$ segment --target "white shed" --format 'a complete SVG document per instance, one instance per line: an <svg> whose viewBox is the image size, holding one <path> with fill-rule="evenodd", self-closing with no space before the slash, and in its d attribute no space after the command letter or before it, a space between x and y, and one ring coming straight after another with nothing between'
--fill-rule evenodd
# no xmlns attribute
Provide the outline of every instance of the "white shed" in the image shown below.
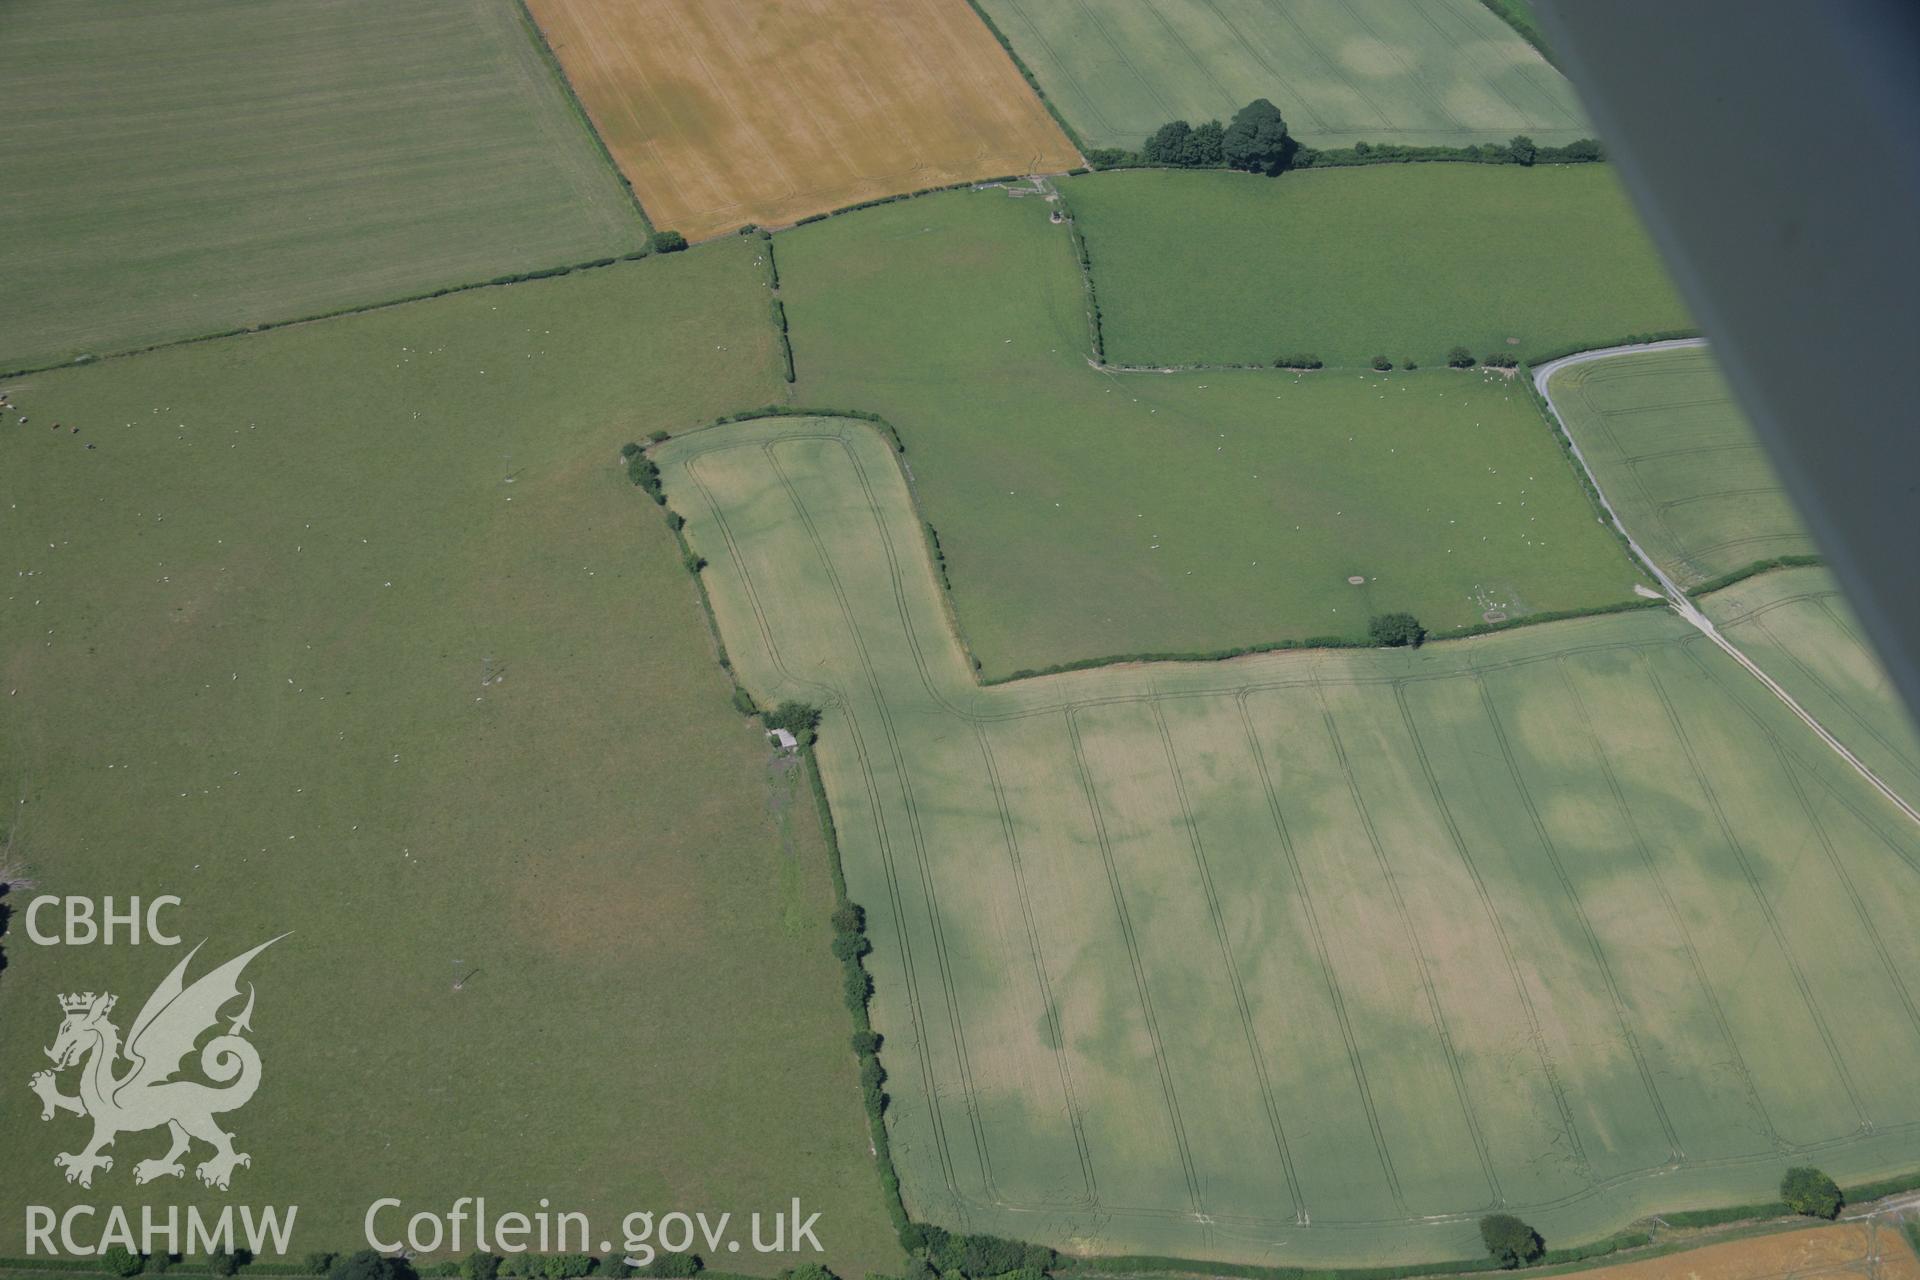
<svg viewBox="0 0 1920 1280"><path fill-rule="evenodd" d="M768 731L768 737L781 751L790 753L797 750L798 744L796 737L786 729L780 728L775 728Z"/></svg>

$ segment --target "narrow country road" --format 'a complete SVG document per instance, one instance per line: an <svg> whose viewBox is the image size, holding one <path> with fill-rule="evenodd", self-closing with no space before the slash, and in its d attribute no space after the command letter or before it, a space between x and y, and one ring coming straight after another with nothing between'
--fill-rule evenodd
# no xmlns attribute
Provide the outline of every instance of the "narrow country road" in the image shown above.
<svg viewBox="0 0 1920 1280"><path fill-rule="evenodd" d="M1593 486L1609 519L1627 542L1632 553L1660 585L1671 607L1765 686L1815 734L1913 822L1920 826L1920 811L1893 790L1760 667L1719 632L1716 626L1637 542L1618 516L1597 476L1569 429L1549 386L1552 376L1563 368L1632 353L1706 346L1705 339L1693 338L1597 349L1551 361L1531 371L1534 385L1552 413L1573 454Z"/></svg>

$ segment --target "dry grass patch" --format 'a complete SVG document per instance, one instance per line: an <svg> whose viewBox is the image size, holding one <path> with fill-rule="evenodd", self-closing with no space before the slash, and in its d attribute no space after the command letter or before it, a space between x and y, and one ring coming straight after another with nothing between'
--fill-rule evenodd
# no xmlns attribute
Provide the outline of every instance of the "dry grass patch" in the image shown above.
<svg viewBox="0 0 1920 1280"><path fill-rule="evenodd" d="M987 30L960 0L836 0L832 5L764 0L662 0L640 8L594 0L531 0L531 8L612 153L657 224L700 239L750 222L775 225L881 195L1002 174L1067 170L1080 158Z"/></svg>
<svg viewBox="0 0 1920 1280"><path fill-rule="evenodd" d="M1920 1280L1920 1263L1894 1227L1869 1220L1814 1227L1728 1242L1639 1262L1625 1263L1580 1273L1590 1280L1754 1280L1778 1277L1848 1276L1879 1277L1883 1280Z"/></svg>

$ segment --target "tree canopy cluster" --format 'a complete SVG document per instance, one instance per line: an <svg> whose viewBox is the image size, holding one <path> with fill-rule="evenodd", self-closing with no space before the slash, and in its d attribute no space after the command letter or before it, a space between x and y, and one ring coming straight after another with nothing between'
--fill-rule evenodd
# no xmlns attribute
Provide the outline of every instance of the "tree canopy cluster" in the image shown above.
<svg viewBox="0 0 1920 1280"><path fill-rule="evenodd" d="M1242 107L1226 125L1215 119L1196 126L1179 119L1162 126L1144 141L1138 154L1140 163L1195 168L1227 167L1252 172L1277 173L1287 166L1297 149L1279 109L1263 97Z"/></svg>
<svg viewBox="0 0 1920 1280"><path fill-rule="evenodd" d="M1788 1169L1781 1184L1781 1197L1795 1213L1827 1219L1836 1217L1844 1201L1842 1192L1832 1178L1817 1168L1801 1166Z"/></svg>
<svg viewBox="0 0 1920 1280"><path fill-rule="evenodd" d="M1424 641L1426 634L1425 628L1413 614L1405 612L1394 612L1374 616L1369 622L1369 637L1375 645L1387 647L1417 647Z"/></svg>
<svg viewBox="0 0 1920 1280"><path fill-rule="evenodd" d="M1490 1255L1504 1267L1513 1268L1537 1260L1545 1250L1544 1242L1537 1231L1520 1219L1510 1214L1497 1213L1483 1217L1479 1223L1480 1233Z"/></svg>
<svg viewBox="0 0 1920 1280"><path fill-rule="evenodd" d="M1322 149L1303 146L1291 136L1279 109L1263 97L1240 109L1226 125L1215 119L1196 125L1184 120L1169 121L1146 138L1139 149L1092 148L1085 155L1094 169L1158 166L1186 168L1229 168L1272 175L1290 169L1417 161L1460 161L1527 166L1549 163L1581 163L1605 160L1601 144L1586 137L1561 146L1542 146L1526 135L1517 135L1504 144L1492 143L1461 146L1427 146L1359 141L1347 147Z"/></svg>

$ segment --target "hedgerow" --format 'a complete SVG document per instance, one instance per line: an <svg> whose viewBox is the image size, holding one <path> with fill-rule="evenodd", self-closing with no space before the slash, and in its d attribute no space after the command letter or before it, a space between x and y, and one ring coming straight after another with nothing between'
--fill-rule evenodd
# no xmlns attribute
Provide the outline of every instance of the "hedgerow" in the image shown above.
<svg viewBox="0 0 1920 1280"><path fill-rule="evenodd" d="M1048 96L1040 82L1008 39L977 0L966 0L976 15L998 42L1059 127L1078 152L1085 156L1087 151L1082 139Z"/></svg>
<svg viewBox="0 0 1920 1280"><path fill-rule="evenodd" d="M269 321L104 353L84 353L73 358L43 365L0 371L0 378L12 378L72 365L83 365L217 340L366 313L470 291L565 276L576 272L598 269L651 256L644 247L615 258L599 258L583 262L500 275L484 280L445 286L428 291L281 320Z"/></svg>
<svg viewBox="0 0 1920 1280"><path fill-rule="evenodd" d="M787 319L782 300L776 296L771 299L771 315L778 338L783 360L785 381L791 384L796 380L792 350L789 337Z"/></svg>
<svg viewBox="0 0 1920 1280"><path fill-rule="evenodd" d="M888 437L896 453L906 453L906 447L896 427L882 416L865 410L784 405L764 405L756 408L719 416L706 425L714 427L766 417L793 416L833 417L851 418L872 423Z"/></svg>
<svg viewBox="0 0 1920 1280"><path fill-rule="evenodd" d="M1614 537L1629 559L1638 562L1639 558L1630 540L1583 462L1576 452L1570 436L1549 403L1534 384L1531 365L1522 365L1517 376L1558 445L1567 464L1571 468L1599 521Z"/></svg>
<svg viewBox="0 0 1920 1280"><path fill-rule="evenodd" d="M936 574L943 588L950 592L951 586L946 560L937 532L931 523L923 520L923 528Z"/></svg>
<svg viewBox="0 0 1920 1280"><path fill-rule="evenodd" d="M1502 1266L1490 1257L1366 1268L1322 1268L1276 1267L1208 1261L1202 1262L1174 1257L1129 1255L1120 1257L1060 1258L1054 1269L1057 1275L1070 1276L1077 1271L1104 1274L1185 1273L1195 1275L1233 1277L1239 1280L1414 1280L1419 1277L1499 1270ZM1644 1231L1628 1231L1585 1244L1546 1251L1534 1265L1544 1266L1589 1260L1648 1245L1652 1237Z"/></svg>
<svg viewBox="0 0 1920 1280"><path fill-rule="evenodd" d="M1782 1198L1770 1201L1708 1209L1677 1211L1658 1215L1660 1221L1673 1228L1698 1228L1742 1221L1786 1216L1794 1211ZM1840 1191L1848 1204L1860 1204L1920 1188L1920 1171L1844 1187Z"/></svg>
<svg viewBox="0 0 1920 1280"><path fill-rule="evenodd" d="M1461 146L1426 146L1358 141L1349 147L1320 149L1301 146L1290 157L1285 169L1352 167L1381 164L1439 162L1526 165L1592 163L1605 161L1604 148L1594 139L1579 139L1562 146L1538 146L1521 136L1508 143ZM1096 148L1084 153L1095 170L1150 168L1225 169L1230 167L1223 158L1184 163L1171 163L1154 159L1144 151L1119 148Z"/></svg>
<svg viewBox="0 0 1920 1280"><path fill-rule="evenodd" d="M1746 579L1771 570L1781 568L1821 566L1825 563L1822 556L1811 554L1775 556L1756 561L1708 580L1685 591L1690 598L1698 598L1724 589Z"/></svg>
<svg viewBox="0 0 1920 1280"><path fill-rule="evenodd" d="M865 939L865 912L849 898L837 832L813 745L808 742L801 751L804 770L819 814L836 904L831 917L836 943L843 935L856 934ZM890 1219L904 1248L913 1229L902 1199L884 1115L887 1100L883 1089L877 1088L877 1097L862 1091L869 1122L869 1133L882 1185L883 1196ZM867 1002L871 987L858 957L843 961L843 981L850 995L858 987L862 992L859 1002L847 1001L856 1026L850 1042L866 1079L868 1060L878 1066L878 1052L884 1040L872 1027Z"/></svg>
<svg viewBox="0 0 1920 1280"><path fill-rule="evenodd" d="M1066 219L1070 240L1082 278L1087 304L1091 345L1095 361L1104 365L1105 357L1102 318L1087 245L1064 195L1059 198L1059 206Z"/></svg>
<svg viewBox="0 0 1920 1280"><path fill-rule="evenodd" d="M525 0L516 0L515 7L522 27L540 51L550 72L564 88L574 115L586 136L590 137L608 169L620 183L644 229L649 233L653 230L652 223L629 179L611 154L600 131L593 123L564 66L546 38L546 34L531 12Z"/></svg>
<svg viewBox="0 0 1920 1280"><path fill-rule="evenodd" d="M626 469L629 480L636 486L645 490L657 505L666 506L666 497L661 485L659 469L638 444L630 442L622 448L621 452L626 461Z"/></svg>
<svg viewBox="0 0 1920 1280"><path fill-rule="evenodd" d="M1586 352L1620 346L1644 345L1656 342L1699 338L1702 332L1696 327L1629 334L1619 338L1594 341L1586 341L1528 353L1525 358L1530 365L1542 365L1561 358Z"/></svg>
<svg viewBox="0 0 1920 1280"><path fill-rule="evenodd" d="M1039 668L1023 668L1004 675L982 678L981 685L990 686L1062 673L1130 663L1161 662L1214 662L1263 653L1311 649L1345 649L1378 647L1366 636L1321 636L1287 639L1206 651L1148 651L1105 655L1068 661ZM1424 641L1467 638L1542 623L1664 607L1665 600L1636 597L1606 604L1563 610L1535 612L1496 622L1481 622L1425 632Z"/></svg>
<svg viewBox="0 0 1920 1280"><path fill-rule="evenodd" d="M1530 44L1552 65L1559 67L1558 61L1533 19L1531 13L1524 5L1511 0L1482 0L1484 6Z"/></svg>

